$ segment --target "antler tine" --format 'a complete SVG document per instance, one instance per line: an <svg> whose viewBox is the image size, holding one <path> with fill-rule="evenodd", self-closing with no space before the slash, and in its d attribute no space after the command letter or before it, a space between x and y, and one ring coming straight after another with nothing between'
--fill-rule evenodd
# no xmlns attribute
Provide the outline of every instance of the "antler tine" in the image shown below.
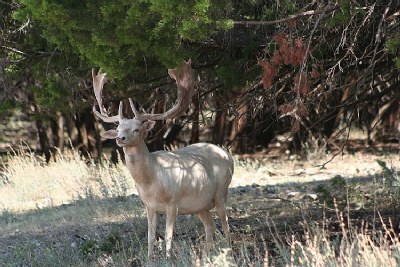
<svg viewBox="0 0 400 267"><path fill-rule="evenodd" d="M189 62L184 61L182 65L176 68L172 69L168 69L168 72L171 78L172 78L176 81L177 89L177 99L175 105L170 109L163 113L159 114L140 114L140 121L149 120L165 120L175 118L184 114L189 107L192 97L194 93L195 83L195 75L194 71L191 67L191 60L187 61Z"/></svg>
<svg viewBox="0 0 400 267"><path fill-rule="evenodd" d="M97 111L95 106L93 106L93 113L99 118L105 122L110 123L118 122L120 120L119 115L117 115L110 117L106 115L104 115L100 113Z"/></svg>
<svg viewBox="0 0 400 267"><path fill-rule="evenodd" d="M107 114L106 110L103 105L102 100L102 93L103 87L106 81L107 81L106 74L99 71L97 75L95 74L95 70L93 67L92 72L93 84L93 88L96 100L99 106L100 112L100 113L97 111L95 106L93 106L93 113L99 118L105 122L111 123L114 122L118 122L120 118L119 115L114 116L110 117Z"/></svg>
<svg viewBox="0 0 400 267"><path fill-rule="evenodd" d="M152 119L148 116L153 115L148 113L142 108L142 112L139 112L136 108L134 104L132 99L130 98L129 97L129 102L132 110L134 114L134 118L142 122L147 120Z"/></svg>
<svg viewBox="0 0 400 267"><path fill-rule="evenodd" d="M120 101L118 113L119 118L124 119L123 112L123 101Z"/></svg>
<svg viewBox="0 0 400 267"><path fill-rule="evenodd" d="M107 114L105 109L102 103L102 93L103 87L105 83L107 80L106 75L105 73L101 73L101 71L100 69L97 75L95 74L95 70L96 69L92 68L93 88L96 100L100 108L100 110L101 114L105 115Z"/></svg>
<svg viewBox="0 0 400 267"><path fill-rule="evenodd" d="M129 102L132 110L134 114L135 118L139 118L140 116L140 114L134 105L133 101L130 97L129 100Z"/></svg>

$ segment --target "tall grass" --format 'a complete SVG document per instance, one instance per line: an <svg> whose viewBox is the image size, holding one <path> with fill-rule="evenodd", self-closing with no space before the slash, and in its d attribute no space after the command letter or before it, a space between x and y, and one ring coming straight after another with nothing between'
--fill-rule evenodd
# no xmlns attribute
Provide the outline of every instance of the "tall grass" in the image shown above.
<svg viewBox="0 0 400 267"><path fill-rule="evenodd" d="M100 163L96 163L91 157L85 158L78 152L74 150L70 150L62 154L58 152L54 155L49 163L42 157L36 155L32 152L25 152L21 150L15 151L8 157L7 161L2 163L3 167L0 178L0 208L10 211L19 211L39 208L51 206L57 206L90 196L97 197L108 197L125 196L134 192L134 182L126 168L120 163L115 165L105 158Z"/></svg>
<svg viewBox="0 0 400 267"><path fill-rule="evenodd" d="M383 228L376 231L367 223L360 225L362 226L350 225L347 221L352 218L343 219L342 214L340 214L338 223L340 228L338 231L329 230L330 221L324 221L323 227L310 224L304 232L304 236L300 239L292 235L288 241L281 254L283 256L281 263L286 266L313 266L317 267L342 266L399 266L400 262L400 243L398 233L392 225L386 226L382 220Z"/></svg>

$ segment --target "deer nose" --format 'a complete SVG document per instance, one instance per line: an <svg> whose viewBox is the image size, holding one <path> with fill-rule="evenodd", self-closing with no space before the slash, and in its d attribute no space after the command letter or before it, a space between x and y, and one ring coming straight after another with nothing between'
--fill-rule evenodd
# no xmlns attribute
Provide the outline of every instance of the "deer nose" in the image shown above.
<svg viewBox="0 0 400 267"><path fill-rule="evenodd" d="M126 140L126 137L122 136L124 137L118 137L115 139L119 140L124 141Z"/></svg>

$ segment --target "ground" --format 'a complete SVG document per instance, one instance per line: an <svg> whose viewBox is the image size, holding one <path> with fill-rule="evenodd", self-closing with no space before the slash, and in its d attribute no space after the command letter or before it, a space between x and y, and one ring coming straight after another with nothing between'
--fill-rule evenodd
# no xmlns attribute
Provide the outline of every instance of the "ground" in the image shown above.
<svg viewBox="0 0 400 267"><path fill-rule="evenodd" d="M301 159L271 152L260 157L236 156L235 173L229 193L228 211L232 237L232 252L226 256L226 260L238 266L262 266L262 262L268 262L267 266L280 266L291 261L291 250L295 240L305 244L309 234L320 230L325 232L330 240L341 239L349 230L363 228L367 232L391 226L397 232L399 219L396 180L399 176L400 164L400 156L396 146L369 148L359 151L353 147L337 155L321 153L311 153ZM5 205L0 218L0 266L139 266L145 264L147 249L147 222L143 205L138 197L130 192L127 196L106 198L90 197L79 199L59 205L52 204L39 206L35 209L21 212L9 211ZM197 258L201 265L222 266L217 264L218 253L208 261L202 257L202 245L204 241L204 230L199 220L192 216L181 216L176 224L173 263L163 260L162 265L173 266L178 262L184 266L194 265ZM164 218L160 218L158 254L163 255L163 232ZM225 244L219 231L216 235L217 247ZM217 219L217 230L221 229Z"/></svg>

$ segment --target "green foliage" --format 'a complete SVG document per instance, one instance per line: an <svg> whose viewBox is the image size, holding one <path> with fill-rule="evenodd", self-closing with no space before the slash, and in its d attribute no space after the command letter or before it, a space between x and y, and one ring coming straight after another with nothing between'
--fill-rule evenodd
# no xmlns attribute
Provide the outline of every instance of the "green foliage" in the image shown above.
<svg viewBox="0 0 400 267"><path fill-rule="evenodd" d="M296 1L294 1L286 0L285 2L284 0L282 5L286 12L291 13L298 11L298 8L296 4Z"/></svg>
<svg viewBox="0 0 400 267"><path fill-rule="evenodd" d="M38 104L44 108L51 110L59 110L63 105L67 104L65 100L69 98L70 91L67 90L62 86L61 81L59 81L53 77L45 80L43 86L37 87L32 87L31 90L33 93Z"/></svg>
<svg viewBox="0 0 400 267"><path fill-rule="evenodd" d="M225 86L226 87L231 88L238 84L237 83L239 79L240 75L239 76L238 69L233 65L221 65L216 71L222 82Z"/></svg>
<svg viewBox="0 0 400 267"><path fill-rule="evenodd" d="M395 65L399 70L400 68L400 57L396 57L394 60Z"/></svg>
<svg viewBox="0 0 400 267"><path fill-rule="evenodd" d="M117 232L111 232L106 238L105 240L100 242L95 240L87 240L80 246L79 250L81 255L86 258L90 259L94 259L98 256L100 252L105 252L111 254L119 251L121 244L121 238Z"/></svg>
<svg viewBox="0 0 400 267"><path fill-rule="evenodd" d="M322 185L318 185L315 189L316 194L317 193L319 201L322 203L327 203L325 204L332 205L333 203L333 198L329 189L325 186L321 184Z"/></svg>
<svg viewBox="0 0 400 267"><path fill-rule="evenodd" d="M342 207L351 206L355 208L365 208L366 204L371 204L365 195L359 189L360 186L354 183L348 183L346 179L340 175L336 175L331 179L329 184L321 184L316 187L315 192L317 193L319 202L327 205L331 207L338 204L338 207Z"/></svg>
<svg viewBox="0 0 400 267"><path fill-rule="evenodd" d="M99 251L100 247L99 243L97 241L93 240L87 240L81 245L80 249L80 253L85 257L89 257L94 255Z"/></svg>
<svg viewBox="0 0 400 267"><path fill-rule="evenodd" d="M336 175L331 179L331 183L334 188L341 189L345 188L345 187L347 184L346 180L340 175Z"/></svg>
<svg viewBox="0 0 400 267"><path fill-rule="evenodd" d="M9 211L5 209L0 213L0 222L4 224L9 224L17 222L17 220L12 212Z"/></svg>
<svg viewBox="0 0 400 267"><path fill-rule="evenodd" d="M386 42L386 47L390 53L394 55L398 55L400 50L400 34L398 33L393 37L388 39L387 44ZM400 56L399 58L398 56L394 58L394 61L397 68L400 69Z"/></svg>
<svg viewBox="0 0 400 267"><path fill-rule="evenodd" d="M386 162L385 162L381 160L377 160L378 165L382 168L382 175L383 181L385 185L391 188L397 188L399 191L400 189L400 176L398 172L393 168L388 167Z"/></svg>
<svg viewBox="0 0 400 267"><path fill-rule="evenodd" d="M209 27L213 22L212 18L209 15L210 6L211 4L209 0L201 0L194 3L191 1L153 1L149 8L151 12L159 15L160 19L154 35L155 38L163 32L160 30L170 31L175 28L177 33L170 32L174 35L169 36L172 38L175 36L192 41L200 40L208 36L209 32Z"/></svg>
<svg viewBox="0 0 400 267"><path fill-rule="evenodd" d="M350 185L348 185L345 179L340 175L335 175L330 181L330 185L318 185L315 190L321 203L325 203L328 205L333 205L335 200L339 202L343 202L346 198L346 194L351 191L349 190L345 190L348 186L350 189Z"/></svg>
<svg viewBox="0 0 400 267"><path fill-rule="evenodd" d="M251 67L247 67L243 58L239 59L234 57L247 57L251 58L250 54L255 51L249 45L248 49L244 49L242 54L240 56L236 55L232 55L229 59L228 57L222 60L221 59L221 63L214 71L218 78L225 88L232 90L236 90L242 88L246 85L248 81L253 81L260 73L260 69L258 65L252 65ZM247 55L243 54L247 53Z"/></svg>
<svg viewBox="0 0 400 267"><path fill-rule="evenodd" d="M221 10L211 9L211 0L193 1L131 1L125 0L111 1L96 1L92 0L80 1L75 0L67 1L48 0L44 1L22 0L26 8L17 14L20 19L24 17L26 13L31 14L33 19L39 22L43 28L43 34L49 42L55 45L63 51L76 51L82 58L102 68L111 77L121 78L129 74L133 73L139 76L143 74L141 66L145 63L158 62L162 64L148 64L148 68L162 68L175 66L183 60L191 57L193 52L186 43L205 39L216 30L229 28L232 24L217 17Z"/></svg>
<svg viewBox="0 0 400 267"><path fill-rule="evenodd" d="M355 11L355 10L351 1L343 0L339 0L338 3L340 7L339 11L334 13L334 16L327 20L327 25L332 26L340 26L348 24L350 22L352 15Z"/></svg>
<svg viewBox="0 0 400 267"><path fill-rule="evenodd" d="M101 251L112 253L118 251L120 247L121 243L121 238L117 232L111 232L107 237L105 241L101 243L100 247Z"/></svg>
<svg viewBox="0 0 400 267"><path fill-rule="evenodd" d="M8 112L16 107L16 105L15 101L9 100L7 99L3 101L0 104L0 115L4 115L9 113Z"/></svg>
<svg viewBox="0 0 400 267"><path fill-rule="evenodd" d="M76 88L76 78L85 66L77 57L77 53L61 53L54 45L44 38L44 29L39 21L33 20L28 10L22 6L20 2L16 1L7 1L4 3L0 3L0 9L5 16L2 21L5 28L1 33L6 33L1 37L2 43L8 48L1 51L2 59L6 64L4 68L4 76L5 84L9 92L6 96L5 102L1 103L0 114L17 108L23 110L30 107L33 103L25 103L32 101L48 114L55 114L55 111L65 111L70 112L71 108L71 101L72 92L71 88ZM13 104L14 99L18 99L18 104ZM65 71L68 67L69 71Z"/></svg>
<svg viewBox="0 0 400 267"><path fill-rule="evenodd" d="M216 21L216 24L217 28L218 28L224 31L227 31L233 28L234 26L234 21L230 19L228 19L224 20Z"/></svg>
<svg viewBox="0 0 400 267"><path fill-rule="evenodd" d="M248 224L246 224L244 228L245 233L248 234L252 233L253 231L252 227Z"/></svg>

